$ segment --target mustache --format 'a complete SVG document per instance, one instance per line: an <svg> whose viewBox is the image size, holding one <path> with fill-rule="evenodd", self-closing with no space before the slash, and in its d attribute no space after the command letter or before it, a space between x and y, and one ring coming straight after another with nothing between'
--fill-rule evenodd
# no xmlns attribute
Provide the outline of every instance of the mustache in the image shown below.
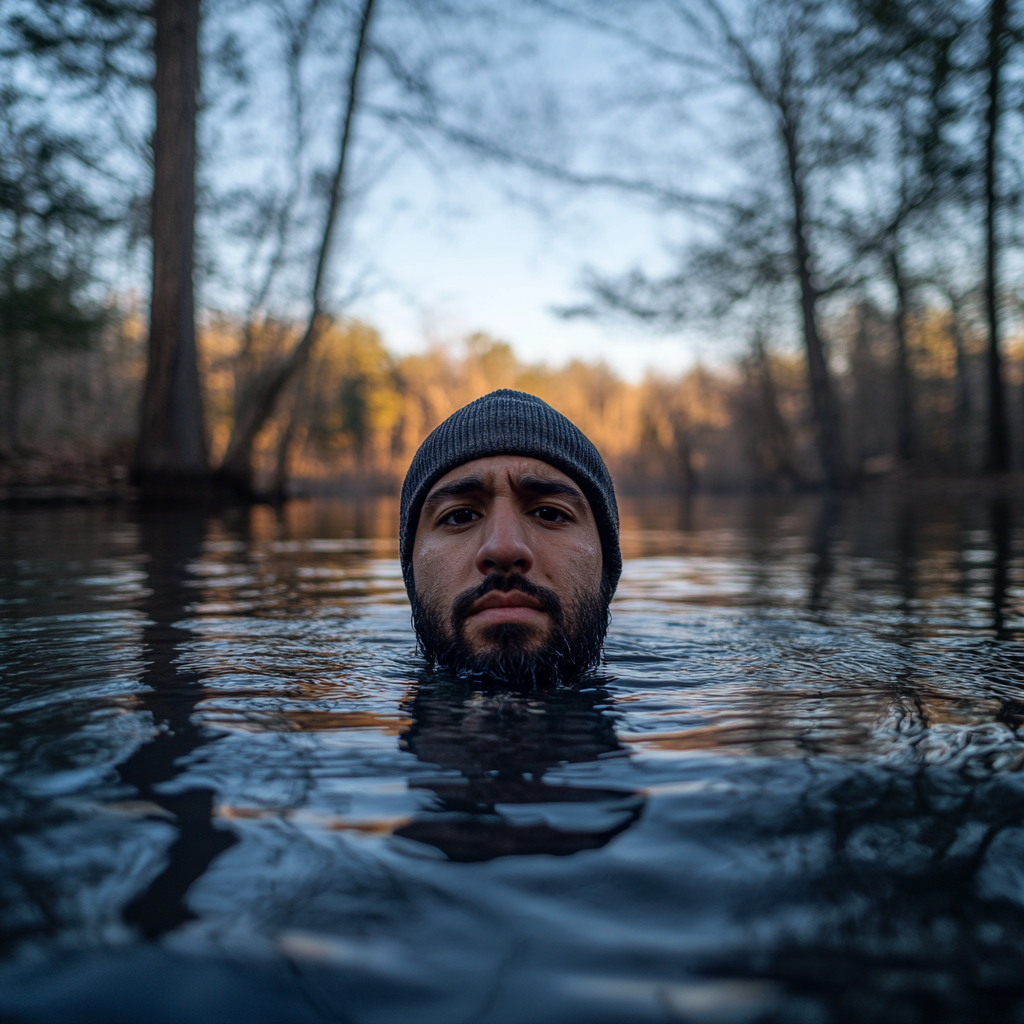
<svg viewBox="0 0 1024 1024"><path fill-rule="evenodd" d="M550 615L555 626L559 627L563 625L564 614L561 600L555 592L537 584L522 574L514 573L507 575L492 572L480 584L464 591L458 596L453 604L452 617L456 630L467 616L474 603L493 591L508 592L518 590L537 601L543 611Z"/></svg>

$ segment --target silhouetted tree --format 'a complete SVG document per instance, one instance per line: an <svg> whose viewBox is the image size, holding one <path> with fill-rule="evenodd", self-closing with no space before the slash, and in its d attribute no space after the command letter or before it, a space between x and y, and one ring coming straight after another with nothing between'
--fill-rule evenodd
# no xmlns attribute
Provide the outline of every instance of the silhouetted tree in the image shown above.
<svg viewBox="0 0 1024 1024"><path fill-rule="evenodd" d="M988 12L987 78L983 169L983 183L985 222L985 298L988 340L987 345L987 374L988 424L986 443L986 468L994 473L1009 469L1009 442L1005 404L1003 362L1000 344L1000 315L998 291L998 279L1000 247L997 232L997 219L1000 203L999 186L999 138L1005 98L1004 91L1005 67L1011 48L1008 20L1009 0L990 0Z"/></svg>
<svg viewBox="0 0 1024 1024"><path fill-rule="evenodd" d="M992 471L1008 469L1010 454L1004 390L1004 359L1000 347L1000 256L1008 240L1000 237L999 217L1020 191L1019 183L1011 180L1010 163L999 149L1005 115L1020 102L1009 97L1007 84L1023 33L1008 0L989 0L985 5L959 0L853 0L851 8L866 35L857 70L856 95L900 126L901 189L894 189L886 241L875 241L876 251L891 255L897 301L897 342L905 338L906 281L905 264L914 247L913 229L945 209L965 211L967 224L982 212L982 242L975 267L967 270L955 291L966 292L980 282L984 296L987 338L985 464ZM901 457L910 457L912 415L901 411ZM928 281L927 276L919 283L937 285L942 293L949 294L950 281ZM919 246L934 246L936 239L926 230L919 239ZM909 396L909 379L898 386L902 396Z"/></svg>
<svg viewBox="0 0 1024 1024"><path fill-rule="evenodd" d="M153 6L156 120L153 145L152 263L149 350L135 468L141 482L152 485L203 479L208 473L203 413L196 353L193 287L197 97L199 82L199 0L156 0Z"/></svg>

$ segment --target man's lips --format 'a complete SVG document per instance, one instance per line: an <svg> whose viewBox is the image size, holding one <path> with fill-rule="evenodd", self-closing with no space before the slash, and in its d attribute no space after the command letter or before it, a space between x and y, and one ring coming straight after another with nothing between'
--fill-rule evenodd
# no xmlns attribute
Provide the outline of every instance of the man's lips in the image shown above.
<svg viewBox="0 0 1024 1024"><path fill-rule="evenodd" d="M526 622L535 621L547 614L543 609L542 604L539 600L520 591L515 590L507 592L492 591L473 604L467 617L477 623Z"/></svg>

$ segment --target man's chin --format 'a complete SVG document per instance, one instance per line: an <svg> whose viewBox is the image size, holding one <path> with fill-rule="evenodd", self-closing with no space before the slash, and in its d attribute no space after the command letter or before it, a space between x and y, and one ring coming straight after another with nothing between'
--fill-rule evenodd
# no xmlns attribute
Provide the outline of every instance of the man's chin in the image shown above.
<svg viewBox="0 0 1024 1024"><path fill-rule="evenodd" d="M516 652L526 656L540 652L548 641L551 633L550 629L540 630L533 626L521 623L498 623L477 628L463 638L465 646L472 655L483 658L487 658L502 652Z"/></svg>
<svg viewBox="0 0 1024 1024"><path fill-rule="evenodd" d="M460 617L446 630L443 618L434 615L415 599L413 607L414 622L423 654L436 668L462 676L486 677L495 682L516 687L553 684L575 678L597 665L608 620L607 606L597 594L592 600L580 604L568 633L563 625L561 614L554 614L544 623L507 622L503 623L480 623Z"/></svg>
<svg viewBox="0 0 1024 1024"><path fill-rule="evenodd" d="M561 645L552 644L550 630L542 631L530 626L516 623L504 623L461 633L457 641L447 643L443 649L436 652L434 659L437 667L463 677L470 677L516 687L551 684L564 678L565 654L554 650Z"/></svg>

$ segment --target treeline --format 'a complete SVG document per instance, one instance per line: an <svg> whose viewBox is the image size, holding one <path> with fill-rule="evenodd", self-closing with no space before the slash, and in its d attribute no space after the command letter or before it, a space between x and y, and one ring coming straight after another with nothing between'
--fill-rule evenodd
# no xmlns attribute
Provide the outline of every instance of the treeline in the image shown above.
<svg viewBox="0 0 1024 1024"><path fill-rule="evenodd" d="M1024 128L1024 6L1017 0L539 0L513 5L479 0L9 0L0 13L0 386L4 456L11 465L75 411L95 452L105 436L140 483L161 487L218 482L243 494L284 488L286 478L341 473L366 481L394 479L415 442L448 405L509 380L552 399L600 442L622 479L691 486L850 486L880 471L1005 472L1024 463L1019 334L1024 172L1016 155ZM619 319L719 344L707 369L631 387L599 367L517 367L509 351L477 340L465 355L394 359L348 314L373 272L358 220L386 167L403 162L427 174L459 164L568 203L602 190L658 213L670 269L587 270L564 315ZM105 297L126 292L126 279L147 293L146 307L130 315ZM598 56L588 63L560 60L566 44Z"/></svg>
<svg viewBox="0 0 1024 1024"><path fill-rule="evenodd" d="M395 493L418 445L435 426L464 404L496 388L509 387L535 393L562 411L597 443L623 493L675 493L696 490L797 490L820 485L815 436L805 385L806 368L799 354L781 355L761 346L722 366L696 367L674 378L649 372L640 383L628 383L605 365L576 361L559 368L520 362L510 345L478 333L459 343L399 357L370 326L350 320L330 327L253 444L255 490L267 495ZM87 351L50 353L23 394L21 472L47 473L77 466L100 478L121 477L130 463L146 364L145 327L137 311L114 311L100 342ZM984 334L981 326L954 322L948 312L932 311L909 323L908 348L917 390L918 467L932 473L962 474L971 470L983 446L975 410L985 399ZM891 322L880 310L862 304L827 326L837 341L837 395L845 422L852 424L844 457L864 478L881 477L903 469L893 454L899 427ZM292 343L302 324L267 323L246 338L238 324L221 318L199 331L199 353L212 462L221 460L235 431L237 411L252 377ZM1006 349L1014 431L1024 428L1024 342L1016 340ZM0 465L0 486L8 483L15 461Z"/></svg>
<svg viewBox="0 0 1024 1024"><path fill-rule="evenodd" d="M282 494L290 480L295 492L305 489L397 489L418 445L431 430L462 405L497 388L514 388L536 394L564 413L597 443L623 490L634 492L703 489L802 489L822 485L816 431L806 385L806 362L798 349L785 353L758 343L731 358L669 377L651 370L639 384L626 382L605 364L574 361L560 368L520 362L509 344L481 334L418 354L395 356L372 327L352 322L331 327L257 440L253 457L258 489ZM947 309L924 310L906 322L907 357L915 388L915 471L963 476L983 467L986 382L984 319L967 307L956 317ZM823 322L833 341L835 396L845 426L843 460L863 479L907 470L898 457L900 371L896 361L891 316L871 303L860 303ZM202 333L201 362L208 385L213 460L220 458L234 430L234 407L246 383L238 380L239 329L223 321ZM1016 436L1024 436L1024 338L1015 336L1005 345L1009 424ZM248 374L259 376L261 364L274 365L274 350L290 343L285 325L271 323L250 340Z"/></svg>

